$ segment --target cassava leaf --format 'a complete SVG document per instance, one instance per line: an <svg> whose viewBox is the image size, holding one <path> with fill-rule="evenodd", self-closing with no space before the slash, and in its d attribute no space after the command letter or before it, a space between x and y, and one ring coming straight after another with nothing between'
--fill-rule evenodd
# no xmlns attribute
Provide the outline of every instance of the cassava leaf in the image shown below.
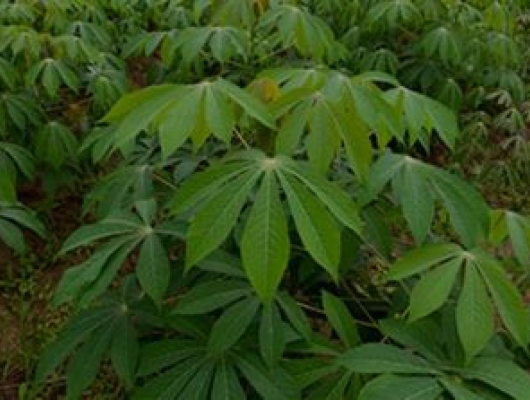
<svg viewBox="0 0 530 400"><path fill-rule="evenodd" d="M242 174L223 187L222 191L211 197L207 201L196 214L192 220L187 235L186 268L190 268L205 257L219 246L226 238L236 223L242 208L246 202L249 193L259 177L260 172L251 170Z"/></svg>
<svg viewBox="0 0 530 400"><path fill-rule="evenodd" d="M287 223L279 196L276 178L272 172L266 172L263 178L245 227L241 242L241 247L243 266L250 281L263 301L267 302L271 300L282 278L287 265L289 254L289 241Z"/></svg>
<svg viewBox="0 0 530 400"><path fill-rule="evenodd" d="M338 267L340 260L340 231L335 221L315 196L310 193L304 186L290 176L279 173L281 184L286 196L299 234L305 247L311 256L336 279L338 276Z"/></svg>
<svg viewBox="0 0 530 400"><path fill-rule="evenodd" d="M471 361L484 347L494 333L494 316L493 309L484 284L478 272L474 266L468 264L465 270L464 280L461 293L456 308L456 320L457 332L465 352L467 362Z"/></svg>
<svg viewBox="0 0 530 400"><path fill-rule="evenodd" d="M437 244L428 244L407 253L399 259L391 266L387 277L391 280L396 280L403 279L426 270L431 267L457 256L463 251L458 245L451 243L439 243Z"/></svg>
<svg viewBox="0 0 530 400"><path fill-rule="evenodd" d="M455 258L443 263L432 270L427 272L414 287L410 296L409 320L414 321L424 317L439 309L447 300L450 294L460 269L462 263L459 258Z"/></svg>

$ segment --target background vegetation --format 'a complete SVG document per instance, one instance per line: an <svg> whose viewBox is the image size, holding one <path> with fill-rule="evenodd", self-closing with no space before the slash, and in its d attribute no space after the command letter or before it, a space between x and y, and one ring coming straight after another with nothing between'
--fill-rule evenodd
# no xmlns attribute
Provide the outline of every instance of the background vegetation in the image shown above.
<svg viewBox="0 0 530 400"><path fill-rule="evenodd" d="M529 312L530 210L528 187L530 155L530 9L525 1L389 0L105 0L0 0L0 316L0 397L24 399L310 399L505 399L526 400L530 391L530 316Z"/></svg>

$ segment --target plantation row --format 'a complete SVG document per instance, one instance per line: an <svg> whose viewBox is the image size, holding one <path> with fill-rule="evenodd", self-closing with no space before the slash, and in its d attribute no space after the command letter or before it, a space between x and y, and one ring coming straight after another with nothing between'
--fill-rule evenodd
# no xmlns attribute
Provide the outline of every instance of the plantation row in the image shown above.
<svg viewBox="0 0 530 400"><path fill-rule="evenodd" d="M23 365L18 398L96 398L171 399L369 400L390 399L454 400L499 399L527 400L530 389L530 311L525 299L530 291L530 206L527 195L530 161L530 9L524 1L372 0L96 0L0 0L0 242L18 265L47 245L67 266L53 293L53 305L67 307L69 319L45 348ZM52 211L66 193L82 205L80 215L65 210L68 234L54 230ZM113 395L95 389L110 370ZM12 365L0 357L5 372Z"/></svg>

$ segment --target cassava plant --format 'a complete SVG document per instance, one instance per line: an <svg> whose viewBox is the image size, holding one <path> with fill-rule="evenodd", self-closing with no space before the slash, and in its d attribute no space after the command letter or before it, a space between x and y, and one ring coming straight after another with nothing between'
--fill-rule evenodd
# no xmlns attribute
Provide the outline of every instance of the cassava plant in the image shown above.
<svg viewBox="0 0 530 400"><path fill-rule="evenodd" d="M14 203L0 209L0 225L17 223L43 234L43 228L16 204L16 178L29 179L37 162L63 172L76 163L109 171L85 196L84 213L88 220L64 241L60 256L86 247L91 255L65 272L55 293L54 304L71 304L76 312L41 357L32 382L37 393L55 370L66 373L66 397L80 399L104 365L110 364L121 382L121 396L136 399L329 399L526 399L530 390L530 378L524 369L530 341L530 318L522 284L530 256L530 223L527 217L510 210L491 209L479 191L457 174L426 161L434 143L451 153L462 138L455 110L481 111L471 100L474 89L505 90L518 105L526 98L518 14L526 9L516 1L501 2L417 0L354 1L222 0L173 0L28 2L1 2L0 57L0 125L0 163L7 165L5 177L0 173L0 195ZM21 234L4 235L0 229L0 238L17 249ZM506 255L507 241L514 251Z"/></svg>

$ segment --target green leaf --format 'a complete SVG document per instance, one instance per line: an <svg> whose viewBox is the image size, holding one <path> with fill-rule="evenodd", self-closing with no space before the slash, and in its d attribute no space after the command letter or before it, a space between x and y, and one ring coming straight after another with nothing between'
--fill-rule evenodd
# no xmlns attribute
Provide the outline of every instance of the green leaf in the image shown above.
<svg viewBox="0 0 530 400"><path fill-rule="evenodd" d="M435 374L437 373L425 360L397 347L384 344L364 344L348 351L342 355L337 360L338 364L354 372L369 374L396 373L409 374Z"/></svg>
<svg viewBox="0 0 530 400"><path fill-rule="evenodd" d="M411 230L417 244L421 245L425 239L430 228L434 214L434 200L429 190L427 182L423 174L413 172L411 164L415 162L410 158L406 159L411 161L405 163L405 165L401 172L402 175L398 185L401 198L401 203L404 216Z"/></svg>
<svg viewBox="0 0 530 400"><path fill-rule="evenodd" d="M453 396L454 400L484 400L483 398L460 383L455 381L450 380L447 378L439 378L438 380L449 393Z"/></svg>
<svg viewBox="0 0 530 400"><path fill-rule="evenodd" d="M454 258L438 266L434 269L426 273L414 287L410 296L409 320L414 321L424 317L439 309L447 300L454 284L462 263L460 258Z"/></svg>
<svg viewBox="0 0 530 400"><path fill-rule="evenodd" d="M434 170L434 179L429 180L438 193L450 215L452 225L461 238L465 246L472 247L481 239L486 238L489 225L489 210L481 195L474 188L458 178L450 174L443 170Z"/></svg>
<svg viewBox="0 0 530 400"><path fill-rule="evenodd" d="M252 298L239 301L226 310L213 325L208 342L208 347L211 352L216 354L224 352L234 345L244 334L253 320L259 307L259 302L257 298Z"/></svg>
<svg viewBox="0 0 530 400"><path fill-rule="evenodd" d="M467 362L471 361L484 347L494 333L494 316L493 309L484 284L479 274L473 265L468 263L465 269L465 275L461 293L456 308L456 320L457 332L465 352Z"/></svg>
<svg viewBox="0 0 530 400"><path fill-rule="evenodd" d="M515 400L524 400L528 399L528 393L530 393L530 377L528 373L510 361L499 358L479 357L474 360L467 369L459 370L464 378L479 380L509 395Z"/></svg>
<svg viewBox="0 0 530 400"><path fill-rule="evenodd" d="M186 263L186 268L190 268L220 246L226 238L236 223L241 211L247 200L248 195L259 176L261 172L252 170L239 176L224 186L221 192L209 198L209 199L195 215L190 225L187 236Z"/></svg>
<svg viewBox="0 0 530 400"><path fill-rule="evenodd" d="M154 300L156 304L161 304L163 298L169 285L170 271L170 267L167 252L158 236L152 233L147 235L140 248L139 256L136 268L136 274L139 282L143 290Z"/></svg>
<svg viewBox="0 0 530 400"><path fill-rule="evenodd" d="M165 339L163 340L150 342L142 346L140 350L138 369L137 376L146 376L155 373L173 365L178 365L183 363L189 358L201 356L204 352L204 347L197 345L194 341L179 339Z"/></svg>
<svg viewBox="0 0 530 400"><path fill-rule="evenodd" d="M434 378L426 377L404 377L389 375L382 375L370 381L364 386L359 395L358 400L437 400L442 393L443 389Z"/></svg>
<svg viewBox="0 0 530 400"><path fill-rule="evenodd" d="M205 101L205 112L209 127L213 134L226 143L230 143L235 122L234 110L229 101L210 85L206 88Z"/></svg>
<svg viewBox="0 0 530 400"><path fill-rule="evenodd" d="M179 214L195 206L202 201L216 193L225 183L231 179L248 171L252 164L247 161L240 161L212 167L205 171L192 174L181 187L177 189L175 197L172 203L172 213Z"/></svg>
<svg viewBox="0 0 530 400"><path fill-rule="evenodd" d="M25 248L25 244L23 232L15 225L7 221L0 219L0 240L8 246L14 250L19 253L23 252Z"/></svg>
<svg viewBox="0 0 530 400"><path fill-rule="evenodd" d="M395 106L403 105L403 109L406 125L410 135L410 142L412 144L422 137L422 130L424 129L428 132L434 129L445 143L447 145L452 148L459 133L456 117L452 110L440 103L422 94L414 92L403 87L399 87L390 90L385 93L385 97Z"/></svg>
<svg viewBox="0 0 530 400"><path fill-rule="evenodd" d="M211 394L212 396L211 400L245 400L246 396L239 382L236 371L232 365L226 363L225 359L223 358L218 362L214 377Z"/></svg>
<svg viewBox="0 0 530 400"><path fill-rule="evenodd" d="M238 281L218 280L220 281L209 281L195 286L178 302L176 307L172 310L172 314L195 315L207 313L226 306L247 295L250 293L249 287Z"/></svg>
<svg viewBox="0 0 530 400"><path fill-rule="evenodd" d="M12 204L16 203L17 199L17 196L14 182L12 177L7 174L2 172L0 175L0 201Z"/></svg>
<svg viewBox="0 0 530 400"><path fill-rule="evenodd" d="M304 132L311 109L311 101L305 101L294 107L290 114L283 117L282 123L277 134L275 147L278 154L292 155L295 151L300 142Z"/></svg>
<svg viewBox="0 0 530 400"><path fill-rule="evenodd" d="M400 280L422 272L435 265L457 256L463 251L458 245L451 243L438 243L436 244L429 244L413 250L407 253L399 259L389 268L388 279L393 280Z"/></svg>
<svg viewBox="0 0 530 400"><path fill-rule="evenodd" d="M340 231L335 221L329 214L320 201L313 196L306 188L291 176L279 173L281 184L286 196L299 234L305 247L311 256L323 267L327 270L334 279L338 279L338 267L340 260Z"/></svg>
<svg viewBox="0 0 530 400"><path fill-rule="evenodd" d="M75 158L78 146L78 142L76 137L70 130L69 128L53 120L39 129L34 139L35 154L37 158L47 163L56 169L60 168L68 158Z"/></svg>
<svg viewBox="0 0 530 400"><path fill-rule="evenodd" d="M39 383L44 382L45 378L55 370L73 349L96 329L106 324L111 325L115 310L103 307L88 310L74 316L67 324L59 334L55 341L49 345L41 356L38 363L35 375L35 381Z"/></svg>
<svg viewBox="0 0 530 400"><path fill-rule="evenodd" d="M360 219L358 209L350 196L338 186L318 175L313 173L307 165L294 161L285 157L279 156L278 158L281 162L281 168L287 172L294 175L304 183L309 188L314 192L316 196L320 199L339 221L352 230L360 237L362 230L362 223Z"/></svg>
<svg viewBox="0 0 530 400"><path fill-rule="evenodd" d="M25 209L20 207L8 207L0 209L0 218L8 219L16 223L21 226L31 230L38 235L43 238L45 238L47 233L45 228L41 221L38 220L35 216L29 209Z"/></svg>
<svg viewBox="0 0 530 400"><path fill-rule="evenodd" d="M172 98L177 98L181 88L177 86L169 84L151 86L126 95L121 98L103 118L102 122L114 123L117 122L125 122L132 127L136 128L135 133L147 126L151 118L159 111L161 106ZM135 127L133 121L139 123L140 127ZM126 130L120 128L120 131L127 132Z"/></svg>
<svg viewBox="0 0 530 400"><path fill-rule="evenodd" d="M267 365L271 368L277 365L283 354L285 346L284 327L278 308L274 303L263 304L262 314L259 327L259 344L261 356Z"/></svg>
<svg viewBox="0 0 530 400"><path fill-rule="evenodd" d="M120 378L124 382L126 387L130 389L134 386L134 375L138 361L139 345L136 331L131 323L126 314L117 321L116 326L110 346L110 356L113 367Z"/></svg>
<svg viewBox="0 0 530 400"><path fill-rule="evenodd" d="M196 375L200 368L204 366L206 361L203 356L199 356L186 359L171 369L162 374L148 380L146 385L137 389L132 397L135 400L161 400L178 399L188 382Z"/></svg>
<svg viewBox="0 0 530 400"><path fill-rule="evenodd" d="M270 171L266 171L257 194L246 224L241 241L241 247L243 266L250 281L263 301L268 302L272 299L286 269L289 256L289 240L287 224L282 205L280 200L275 175Z"/></svg>
<svg viewBox="0 0 530 400"><path fill-rule="evenodd" d="M264 400L297 400L301 397L289 378L286 372L278 369L276 375L271 374L252 354L237 357L237 366L252 386L261 395Z"/></svg>
<svg viewBox="0 0 530 400"><path fill-rule="evenodd" d="M215 83L216 87L244 109L246 113L262 123L264 125L272 129L276 128L275 120L264 104L244 90L227 81L219 78Z"/></svg>
<svg viewBox="0 0 530 400"><path fill-rule="evenodd" d="M101 275L104 268L109 268L110 260L113 256L116 257L127 244L133 244L135 247L138 238L134 236L130 237L122 237L114 239L103 245L87 259L77 266L68 268L63 274L56 288L53 299L53 304L57 306L67 302L73 302L79 298L84 290L98 279ZM127 254L125 252L123 259Z"/></svg>
<svg viewBox="0 0 530 400"><path fill-rule="evenodd" d="M210 387L214 376L215 368L215 364L211 362L205 362L196 372L187 384L183 391L179 395L178 399L185 400L208 400L209 398Z"/></svg>
<svg viewBox="0 0 530 400"><path fill-rule="evenodd" d="M483 252L477 250L472 252L477 261L476 265L486 283L495 305L504 324L519 346L526 347L530 341L530 324L528 321L528 312L519 293L514 285L509 281L501 267L496 260Z"/></svg>
<svg viewBox="0 0 530 400"><path fill-rule="evenodd" d="M372 166L370 170L367 183L367 187L370 199L375 199L381 192L396 173L404 166L405 158L399 155L387 151L384 155L377 160Z"/></svg>
<svg viewBox="0 0 530 400"><path fill-rule="evenodd" d="M305 146L309 155L311 169L323 175L327 172L340 147L341 136L343 125L339 122L332 107L326 99L314 96L314 105L309 117L309 129L310 131L305 140Z"/></svg>
<svg viewBox="0 0 530 400"><path fill-rule="evenodd" d="M410 323L402 319L387 318L379 322L380 329L383 335L387 336L404 347L409 348L416 351L428 359L437 363L446 357L439 343L440 325L431 318L424 319Z"/></svg>
<svg viewBox="0 0 530 400"><path fill-rule="evenodd" d="M299 333L303 336L306 341L310 341L312 333L308 320L300 306L297 303L291 296L284 292L281 292L276 296L276 300L289 321L296 330Z"/></svg>
<svg viewBox="0 0 530 400"><path fill-rule="evenodd" d="M343 343L348 347L353 347L360 343L360 339L355 321L344 303L337 297L323 290L322 299L324 311L329 322L336 332Z"/></svg>
<svg viewBox="0 0 530 400"><path fill-rule="evenodd" d="M70 363L67 370L67 398L72 400L81 398L84 391L96 377L103 357L109 346L115 327L115 322L113 321L92 333L91 337L81 346Z"/></svg>
<svg viewBox="0 0 530 400"><path fill-rule="evenodd" d="M505 215L507 228L513 247L517 260L523 265L530 263L530 220L527 218L510 211L506 211Z"/></svg>
<svg viewBox="0 0 530 400"><path fill-rule="evenodd" d="M153 124L158 126L160 142L163 158L167 158L181 146L182 146L192 133L197 125L204 100L204 89L200 86L195 87L189 87L174 100L168 102L164 107L153 119Z"/></svg>
<svg viewBox="0 0 530 400"><path fill-rule="evenodd" d="M94 241L114 236L123 235L136 232L143 226L137 218L131 214L119 216L112 216L96 224L82 226L82 227L72 233L64 242L59 254L63 254L74 249L88 244Z"/></svg>

